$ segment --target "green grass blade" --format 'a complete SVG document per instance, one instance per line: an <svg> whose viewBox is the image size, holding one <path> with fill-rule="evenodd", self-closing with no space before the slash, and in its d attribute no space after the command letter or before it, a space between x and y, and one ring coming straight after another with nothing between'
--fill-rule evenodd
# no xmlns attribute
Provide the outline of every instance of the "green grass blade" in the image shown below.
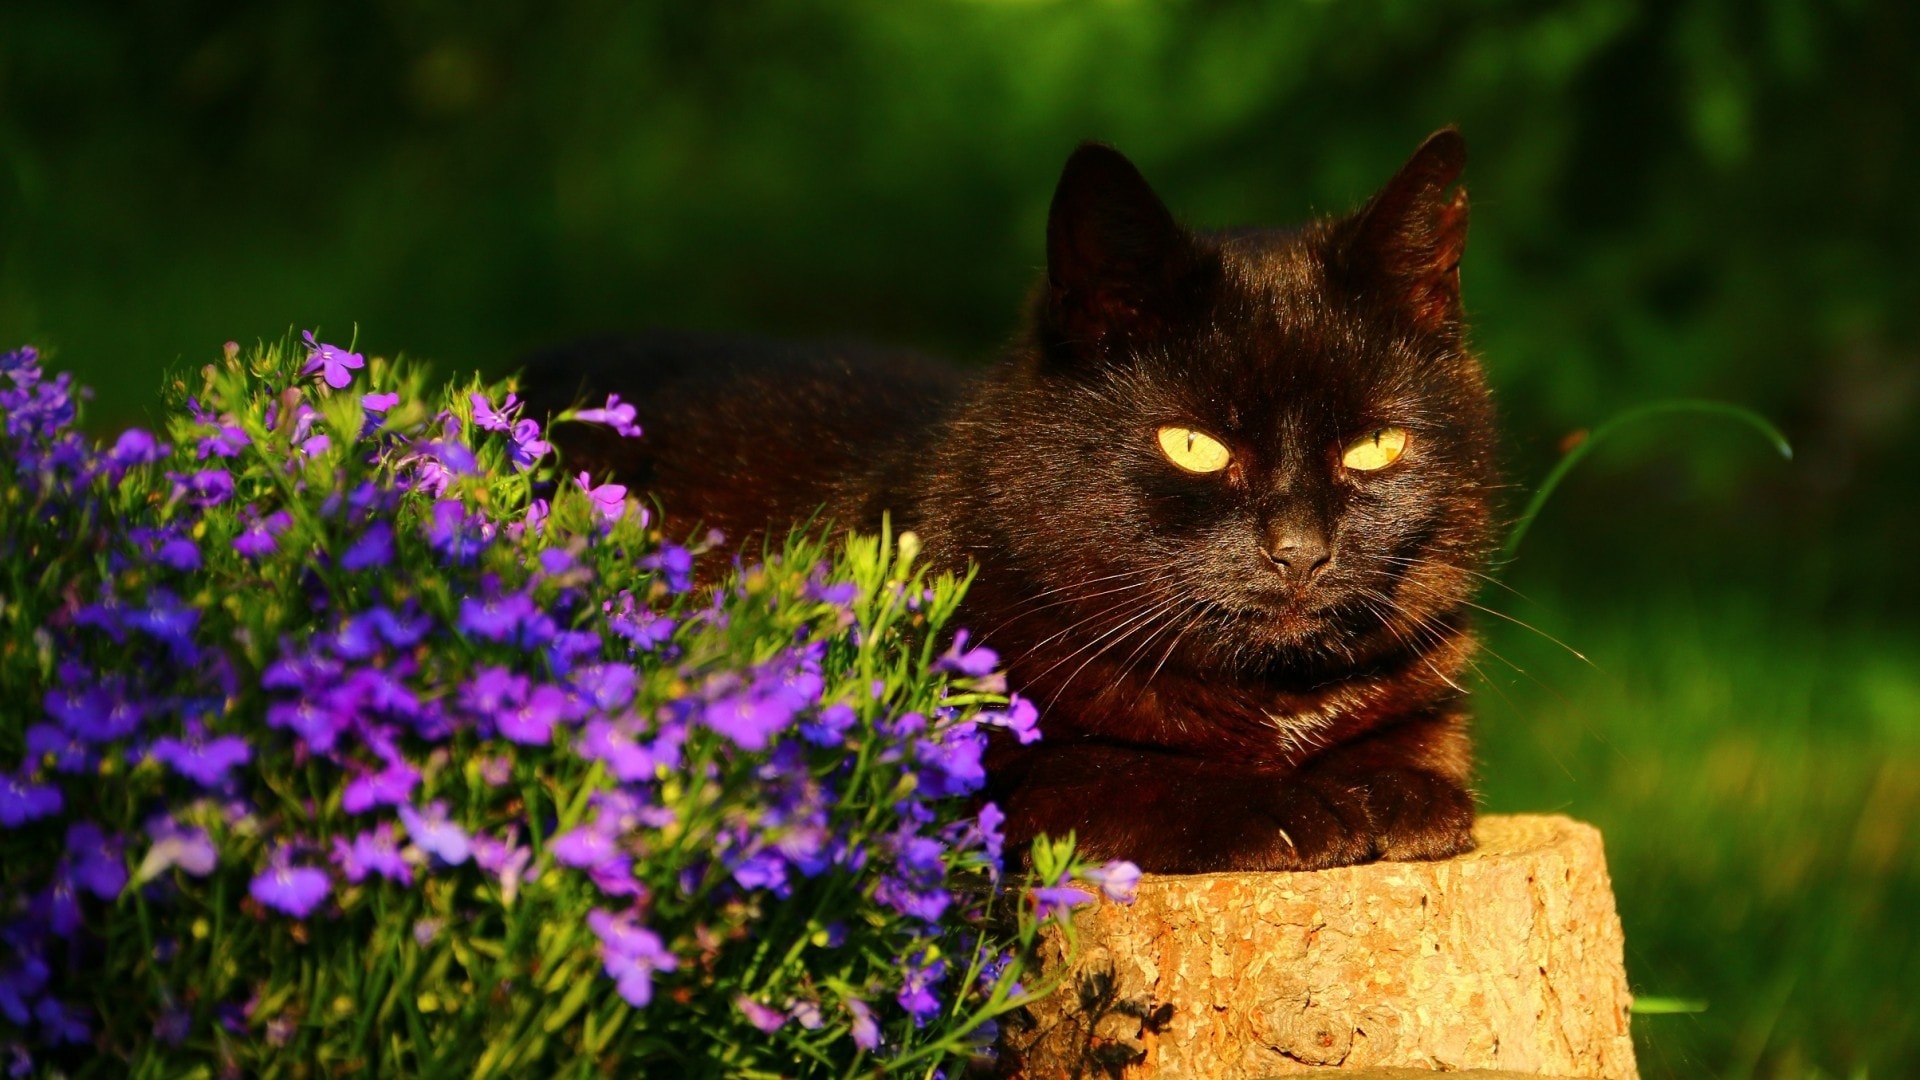
<svg viewBox="0 0 1920 1080"><path fill-rule="evenodd" d="M1598 445L1606 441L1618 430L1650 418L1674 414L1714 415L1733 419L1753 429L1769 441L1784 459L1791 460L1793 455L1790 443L1776 426L1760 414L1744 407L1724 402L1700 399L1665 399L1644 404L1619 413L1594 429L1581 441L1565 453L1543 480L1524 511L1514 523L1501 550L1501 563L1511 562L1522 540L1554 491L1577 464Z"/></svg>

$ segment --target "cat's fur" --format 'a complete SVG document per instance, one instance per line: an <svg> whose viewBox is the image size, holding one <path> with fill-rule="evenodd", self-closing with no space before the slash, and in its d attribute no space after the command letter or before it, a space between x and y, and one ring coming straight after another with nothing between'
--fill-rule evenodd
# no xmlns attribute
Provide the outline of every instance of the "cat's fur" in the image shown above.
<svg viewBox="0 0 1920 1080"><path fill-rule="evenodd" d="M716 526L741 546L814 513L870 530L887 511L941 562L981 566L961 618L1004 657L1012 687L1041 705L1044 740L1027 747L998 736L987 755L991 796L1007 811L1010 849L1032 834L1076 832L1083 852L1160 871L1317 868L1381 858L1439 858L1471 847L1470 752L1457 677L1474 647L1464 614L1489 543L1494 431L1481 371L1462 341L1457 271L1467 220L1461 137L1450 129L1434 135L1358 214L1293 230L1185 231L1130 163L1111 148L1087 143L1068 160L1051 208L1047 276L1033 298L1028 327L1001 365L973 379L916 357L852 347L773 345L682 336L582 343L532 360L530 399L549 409L616 390L639 406L646 437L623 441L579 424L554 429L571 459L657 496L673 531ZM1162 424L1202 429L1229 447L1233 464L1213 475L1182 473L1155 444ZM1411 432L1404 459L1373 474L1343 469L1341 447L1385 424Z"/></svg>

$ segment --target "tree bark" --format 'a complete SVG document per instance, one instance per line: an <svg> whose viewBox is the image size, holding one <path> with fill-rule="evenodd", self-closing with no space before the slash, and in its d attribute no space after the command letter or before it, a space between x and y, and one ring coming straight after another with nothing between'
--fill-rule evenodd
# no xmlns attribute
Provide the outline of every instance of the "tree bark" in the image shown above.
<svg viewBox="0 0 1920 1080"><path fill-rule="evenodd" d="M1065 970L1059 990L1029 1009L1032 1022L1005 1024L1003 1069L1034 1080L1100 1076L1243 1080L1333 1070L1486 1070L1560 1077L1636 1080L1620 932L1598 830L1563 816L1484 816L1476 826L1477 851L1432 863L1377 863L1311 873L1225 873L1145 876L1132 906L1106 902L1080 909L1075 920L1079 952L1062 968L1067 942L1057 934L1045 947L1048 974Z"/></svg>

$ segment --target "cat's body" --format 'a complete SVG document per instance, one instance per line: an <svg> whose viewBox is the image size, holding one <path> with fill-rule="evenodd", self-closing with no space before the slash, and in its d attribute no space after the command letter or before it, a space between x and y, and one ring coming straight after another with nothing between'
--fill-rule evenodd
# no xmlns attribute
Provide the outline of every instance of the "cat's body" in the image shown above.
<svg viewBox="0 0 1920 1080"><path fill-rule="evenodd" d="M1072 829L1091 856L1130 858L1148 870L1311 868L1386 858L1438 858L1471 847L1470 754L1457 679L1474 646L1463 618L1488 541L1492 414L1478 368L1461 343L1456 270L1465 230L1465 195L1447 196L1463 158L1457 134L1441 132L1356 216L1291 232L1190 233L1179 228L1126 160L1105 147L1084 146L1066 166L1049 224L1049 274L1025 336L999 368L968 378L919 358L852 347L767 345L680 336L583 344L532 360L528 392L537 409L615 390L638 405L645 439L612 440L576 424L555 428L571 458L657 496L673 531L716 526L741 546L816 512L841 525L872 529L883 511L947 565L980 564L961 619L1003 656L1012 687L1041 705L1044 740L1027 747L999 735L989 751L990 794L1008 812L1009 841Z"/></svg>

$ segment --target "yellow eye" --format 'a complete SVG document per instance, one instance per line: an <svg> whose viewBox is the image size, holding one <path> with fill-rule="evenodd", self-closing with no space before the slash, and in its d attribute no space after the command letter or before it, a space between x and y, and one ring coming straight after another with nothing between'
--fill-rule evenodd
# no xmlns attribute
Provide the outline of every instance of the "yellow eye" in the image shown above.
<svg viewBox="0 0 1920 1080"><path fill-rule="evenodd" d="M1158 429L1158 442L1166 457L1179 468L1194 473L1212 473L1224 468L1229 462L1230 454L1224 445L1210 436L1190 429L1169 426Z"/></svg>
<svg viewBox="0 0 1920 1080"><path fill-rule="evenodd" d="M1358 471L1376 471L1392 464L1401 457L1406 448L1409 436L1406 430L1398 427L1385 427L1373 431L1349 444L1343 452L1342 463L1346 468Z"/></svg>

